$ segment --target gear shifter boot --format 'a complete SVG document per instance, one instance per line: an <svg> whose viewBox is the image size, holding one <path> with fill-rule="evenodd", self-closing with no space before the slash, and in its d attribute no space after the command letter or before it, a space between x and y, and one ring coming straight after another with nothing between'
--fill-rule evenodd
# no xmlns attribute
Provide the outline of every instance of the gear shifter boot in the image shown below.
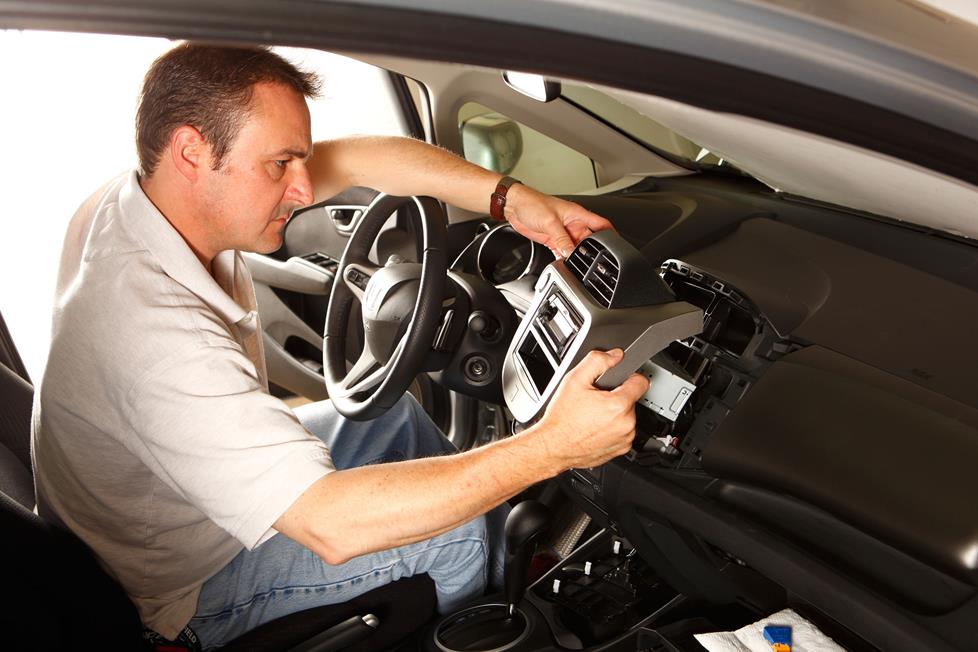
<svg viewBox="0 0 978 652"><path fill-rule="evenodd" d="M546 506L537 501L525 501L515 506L508 516L504 527L506 549L505 570L504 569L505 597L512 614L523 597L526 588L528 567L534 551L537 540L550 524L550 514Z"/></svg>

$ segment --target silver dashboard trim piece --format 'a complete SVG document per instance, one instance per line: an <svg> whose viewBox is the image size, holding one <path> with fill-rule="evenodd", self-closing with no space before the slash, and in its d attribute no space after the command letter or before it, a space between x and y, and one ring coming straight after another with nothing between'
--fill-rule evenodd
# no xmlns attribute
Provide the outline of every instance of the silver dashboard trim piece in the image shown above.
<svg viewBox="0 0 978 652"><path fill-rule="evenodd" d="M547 266L536 284L537 292L512 341L503 365L502 379L507 406L519 422L531 422L546 406L564 375L592 350L624 349L624 357L618 365L603 374L594 384L602 389L610 389L619 385L643 364L673 341L699 334L703 327L703 310L683 301L641 307L608 309L595 302L562 261L558 260ZM555 287L583 318L580 327L560 361L556 361L536 332L535 321L542 304ZM518 351L529 337L536 338L546 358L554 367L554 372L542 392L537 392Z"/></svg>

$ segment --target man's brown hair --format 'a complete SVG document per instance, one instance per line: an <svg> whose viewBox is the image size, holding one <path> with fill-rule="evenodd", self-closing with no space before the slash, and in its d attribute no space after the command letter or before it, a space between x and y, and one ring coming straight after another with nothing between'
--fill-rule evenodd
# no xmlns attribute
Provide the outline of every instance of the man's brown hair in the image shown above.
<svg viewBox="0 0 978 652"><path fill-rule="evenodd" d="M278 55L262 47L226 47L185 43L175 47L155 60L145 76L136 117L136 142L141 175L152 176L174 130L184 125L190 125L200 131L212 150L214 169L219 169L252 105L254 84L265 82L276 83L289 87L306 97L318 96L321 83L316 74L302 71Z"/></svg>

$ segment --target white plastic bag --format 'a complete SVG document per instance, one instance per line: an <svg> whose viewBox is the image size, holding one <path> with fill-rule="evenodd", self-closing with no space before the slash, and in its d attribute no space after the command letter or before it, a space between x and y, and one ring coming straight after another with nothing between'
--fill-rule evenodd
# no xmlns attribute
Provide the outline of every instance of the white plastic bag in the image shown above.
<svg viewBox="0 0 978 652"><path fill-rule="evenodd" d="M723 632L694 635L697 641L710 652L772 652L772 645L764 639L763 632L765 625L783 625L792 627L792 639L791 652L847 652L823 633L813 624L800 616L791 609L785 609L759 621L732 632Z"/></svg>

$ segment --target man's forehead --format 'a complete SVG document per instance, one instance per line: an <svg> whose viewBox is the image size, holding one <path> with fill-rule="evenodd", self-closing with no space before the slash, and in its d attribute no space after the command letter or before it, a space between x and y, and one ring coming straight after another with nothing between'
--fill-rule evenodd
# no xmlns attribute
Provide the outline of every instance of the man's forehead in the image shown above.
<svg viewBox="0 0 978 652"><path fill-rule="evenodd" d="M251 108L245 116L242 132L249 131L260 140L261 148L266 155L308 159L312 153L309 111L303 96L292 89L278 84L259 83L255 85Z"/></svg>

